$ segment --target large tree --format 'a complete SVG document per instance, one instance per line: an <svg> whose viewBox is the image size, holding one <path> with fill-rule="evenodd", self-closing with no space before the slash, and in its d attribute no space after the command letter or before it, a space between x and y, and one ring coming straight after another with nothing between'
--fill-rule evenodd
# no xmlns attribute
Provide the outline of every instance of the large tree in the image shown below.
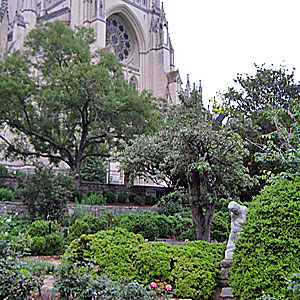
<svg viewBox="0 0 300 300"><path fill-rule="evenodd" d="M142 136L134 140L121 154L119 158L124 164L124 169L128 171L132 177L150 174L155 179L179 185L186 185L188 192L196 239L210 241L210 228L216 201L222 197L237 196L242 188L251 183L245 167L243 167L243 158L247 153L241 138L237 133L225 127L221 127L213 119L211 114L205 110L198 97L192 97L188 99L183 99L180 105L170 108L166 116L164 127L158 132L151 136Z"/></svg>
<svg viewBox="0 0 300 300"><path fill-rule="evenodd" d="M120 142L131 138L136 134L151 132L156 127L159 114L159 110L154 99L149 92L144 91L139 94L137 90L124 79L121 65L112 54L101 52L91 53L90 47L94 40L94 34L92 30L85 27L79 27L74 30L65 26L60 22L42 24L27 35L23 52L15 52L0 63L0 114L2 126L7 126L12 134L12 138L7 138L4 130L0 136L2 143L2 148L7 158L47 157L50 162L57 163L63 160L77 175L77 185L79 182L81 161L89 157L109 156L111 150L119 146Z"/></svg>
<svg viewBox="0 0 300 300"><path fill-rule="evenodd" d="M300 85L294 79L294 70L289 71L285 66L267 68L265 65L259 66L256 65L256 74L239 74L235 80L237 84L234 88L232 87L224 94L221 100L221 111L227 114L230 126L236 131L248 142L249 156L245 158L244 164L248 167L251 175L262 175L263 170L270 170L274 173L279 173L283 171L285 166L277 161L255 160L255 154L263 149L266 141L263 137L275 131L276 127L274 123L265 113L271 108L276 109L277 107L286 108L294 101L299 102L300 98ZM252 195L257 193L265 181L260 179L260 184L246 193L244 198L248 198L250 200ZM279 139L274 134L272 139L275 146L280 144ZM289 126L291 119L285 116L282 121L286 122L286 126Z"/></svg>

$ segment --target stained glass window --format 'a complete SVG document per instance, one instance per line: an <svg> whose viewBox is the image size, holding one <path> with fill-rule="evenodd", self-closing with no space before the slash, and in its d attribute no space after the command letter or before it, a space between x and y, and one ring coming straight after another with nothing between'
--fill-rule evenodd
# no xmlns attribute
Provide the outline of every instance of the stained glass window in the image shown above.
<svg viewBox="0 0 300 300"><path fill-rule="evenodd" d="M111 47L111 48L120 61L126 60L129 56L131 51L131 44L130 37L126 30L126 28L122 21L118 18L112 16L107 19L106 26L106 46Z"/></svg>

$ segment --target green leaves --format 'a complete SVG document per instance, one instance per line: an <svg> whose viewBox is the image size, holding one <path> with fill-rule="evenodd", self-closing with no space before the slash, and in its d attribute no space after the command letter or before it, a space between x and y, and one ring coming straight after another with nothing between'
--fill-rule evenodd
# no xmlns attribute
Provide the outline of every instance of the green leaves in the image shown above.
<svg viewBox="0 0 300 300"><path fill-rule="evenodd" d="M17 158L27 159L33 157L46 157L53 163L58 164L61 160L80 176L80 162L89 157L107 157L117 148L121 146L120 142L132 138L137 134L153 132L159 124L161 117L155 100L149 92L137 92L124 78L121 65L112 54L102 52L90 53L90 46L94 39L94 34L91 29L84 27L79 27L74 30L58 22L41 24L27 35L24 52L15 52L0 64L0 117L3 124L8 125L13 135L9 137L2 135L2 147L7 158Z"/></svg>

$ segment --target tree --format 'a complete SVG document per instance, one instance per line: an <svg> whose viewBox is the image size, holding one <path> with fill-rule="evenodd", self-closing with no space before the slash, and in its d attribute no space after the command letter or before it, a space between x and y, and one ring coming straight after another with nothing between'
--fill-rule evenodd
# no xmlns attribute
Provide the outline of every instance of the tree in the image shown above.
<svg viewBox="0 0 300 300"><path fill-rule="evenodd" d="M111 150L120 146L120 141L127 140L137 134L153 131L157 124L159 113L155 100L149 92L144 91L139 94L132 85L125 81L121 65L112 54L102 53L90 53L90 46L94 41L94 34L92 30L84 27L79 27L74 30L65 26L60 22L42 24L29 33L24 44L25 50L21 52L15 52L0 63L0 115L2 124L8 126L13 135L11 140L1 133L2 147L7 158L21 157L25 159L29 157L47 157L51 163L65 162L77 175L77 188L79 183L81 162L88 157L106 157L110 155Z"/></svg>
<svg viewBox="0 0 300 300"><path fill-rule="evenodd" d="M136 139L124 149L119 158L124 164L124 169L130 172L132 177L151 174L154 179L180 185L186 185L189 197L189 202L192 212L192 217L195 230L195 236L197 240L210 240L210 228L216 202L218 198L238 195L241 188L251 183L245 167L243 167L243 157L248 153L239 135L226 127L219 128L209 112L205 110L197 94L189 99L183 99L181 104L170 109L167 114L164 126L160 131L151 136L142 136Z"/></svg>
<svg viewBox="0 0 300 300"><path fill-rule="evenodd" d="M30 175L24 176L20 190L22 200L27 208L31 218L33 219L38 216L42 217L46 220L59 220L63 217L66 210L66 205L71 196L71 193L69 189L71 182L71 178L60 173L56 174L53 169L42 164L35 164L35 173Z"/></svg>
<svg viewBox="0 0 300 300"><path fill-rule="evenodd" d="M284 65L277 68L267 68L263 65L260 67L256 65L256 75L243 74L238 74L237 79L234 81L239 84L240 89L233 88L229 88L227 93L224 94L222 99L221 110L227 114L229 118L228 122L232 128L240 134L248 143L248 147L250 154L244 161L244 165L249 167L249 171L252 176L261 175L264 170L270 170L274 173L279 173L284 171L285 166L275 161L259 160L255 160L255 154L261 150L266 141L263 137L276 130L274 122L267 117L265 113L271 107L275 108L279 106L283 108L287 108L291 102L300 100L300 85L294 81L294 71L288 71ZM247 197L257 194L261 187L265 184L264 180L260 180L260 184L247 193ZM281 142L273 134L273 141L275 145ZM285 118L286 125L290 124L290 118Z"/></svg>

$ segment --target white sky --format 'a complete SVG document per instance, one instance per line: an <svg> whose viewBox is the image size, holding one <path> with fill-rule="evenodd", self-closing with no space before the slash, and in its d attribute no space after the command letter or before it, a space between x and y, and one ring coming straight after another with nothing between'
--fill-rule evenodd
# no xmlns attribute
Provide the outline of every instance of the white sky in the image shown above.
<svg viewBox="0 0 300 300"><path fill-rule="evenodd" d="M300 0L163 0L165 11L169 26L169 31L175 54L175 67L179 69L185 88L186 80L186 73L190 74L190 81L197 83L202 79L203 99L205 103L219 91L226 91L229 86L233 86L237 73L243 73L255 74L254 62L259 65L265 63L269 67L273 64L278 67L282 64L286 65L289 69L296 68L295 75L296 80L300 80Z"/></svg>

